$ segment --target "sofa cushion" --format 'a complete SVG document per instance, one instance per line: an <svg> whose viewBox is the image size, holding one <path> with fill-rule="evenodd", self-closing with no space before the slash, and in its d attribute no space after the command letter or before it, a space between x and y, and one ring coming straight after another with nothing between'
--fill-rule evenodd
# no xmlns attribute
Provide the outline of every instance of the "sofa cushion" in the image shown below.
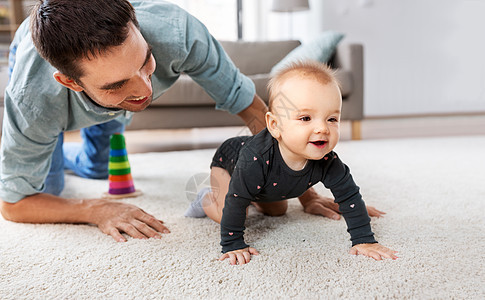
<svg viewBox="0 0 485 300"><path fill-rule="evenodd" d="M187 75L181 75L174 85L173 85L161 96L152 103L151 106L214 106L215 104L214 100L194 81ZM257 74L247 76L254 82L255 86L256 92L263 100L267 101L268 98L267 85L269 78L269 74Z"/></svg>
<svg viewBox="0 0 485 300"><path fill-rule="evenodd" d="M158 98L154 100L150 106L200 106L215 105L214 100L205 92L203 88L190 78L188 75L182 74L172 86Z"/></svg>
<svg viewBox="0 0 485 300"><path fill-rule="evenodd" d="M301 44L299 41L293 40L289 40L287 41L266 41L262 42L228 41L222 41L220 42L226 52L243 74L248 75L262 74L269 73L273 66L286 56L290 52Z"/></svg>
<svg viewBox="0 0 485 300"><path fill-rule="evenodd" d="M161 96L152 103L151 106L165 107L174 106L214 106L215 104L214 100L197 84L189 76L184 74ZM255 83L256 92L263 100L267 102L268 98L267 84L270 78L270 74L256 74L247 76ZM352 76L349 71L337 70L336 77L340 84L342 95L344 98L350 94L352 90Z"/></svg>
<svg viewBox="0 0 485 300"><path fill-rule="evenodd" d="M305 43L299 46L293 50L273 67L271 70L271 74L274 74L283 68L290 63L301 60L311 60L318 61L323 63L327 63L331 58L335 52L337 46L344 36L343 34L332 31L326 31L309 43Z"/></svg>
<svg viewBox="0 0 485 300"><path fill-rule="evenodd" d="M345 98L349 96L352 92L354 88L353 87L353 79L351 71L338 69L335 75L336 78L339 83L340 88L343 99L345 102Z"/></svg>

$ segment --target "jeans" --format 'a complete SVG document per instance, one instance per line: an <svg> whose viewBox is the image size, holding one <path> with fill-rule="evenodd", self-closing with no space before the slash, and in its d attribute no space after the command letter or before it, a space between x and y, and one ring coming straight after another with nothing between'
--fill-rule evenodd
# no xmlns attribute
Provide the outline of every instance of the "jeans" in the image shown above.
<svg viewBox="0 0 485 300"><path fill-rule="evenodd" d="M77 175L84 178L99 179L104 179L108 178L108 169L110 145L110 136L115 133L124 133L124 125L116 120L113 120L108 122L81 129L81 135L83 143L64 143L64 137L62 132L60 135L52 157L52 161L50 170L45 182L45 187L44 192L55 195L59 195L62 191L64 187L64 169L70 169Z"/></svg>

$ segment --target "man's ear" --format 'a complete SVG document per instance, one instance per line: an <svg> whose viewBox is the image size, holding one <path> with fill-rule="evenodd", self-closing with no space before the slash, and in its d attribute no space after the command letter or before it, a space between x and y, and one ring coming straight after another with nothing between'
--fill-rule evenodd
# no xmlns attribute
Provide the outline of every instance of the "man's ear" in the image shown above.
<svg viewBox="0 0 485 300"><path fill-rule="evenodd" d="M276 139L279 139L280 135L281 135L280 130L278 125L278 121L276 117L273 113L269 112L268 111L265 115L266 126L271 135Z"/></svg>
<svg viewBox="0 0 485 300"><path fill-rule="evenodd" d="M62 73L58 71L55 71L53 75L53 76L57 82L70 89L77 92L80 92L84 90L84 88L83 88L73 80Z"/></svg>

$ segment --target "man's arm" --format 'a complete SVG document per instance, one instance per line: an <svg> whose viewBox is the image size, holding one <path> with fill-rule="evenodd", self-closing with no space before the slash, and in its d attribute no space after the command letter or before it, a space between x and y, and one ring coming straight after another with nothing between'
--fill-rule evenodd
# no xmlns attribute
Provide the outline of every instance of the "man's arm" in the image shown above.
<svg viewBox="0 0 485 300"><path fill-rule="evenodd" d="M310 214L321 215L328 218L336 220L340 220L340 214L338 204L334 203L334 199L327 197L322 196L317 193L312 187L299 197L298 197L303 207L305 212Z"/></svg>
<svg viewBox="0 0 485 300"><path fill-rule="evenodd" d="M238 115L246 124L252 133L256 134L266 127L265 119L265 115L268 110L268 108L262 99L255 93L252 104L242 111Z"/></svg>
<svg viewBox="0 0 485 300"><path fill-rule="evenodd" d="M96 224L102 232L111 236L117 241L123 242L127 240L120 234L123 232L134 238L160 238L160 233L169 233L169 230L162 224L163 222L148 214L139 208L129 204L102 199L68 199L48 194L40 193L30 196L28 196L16 203L11 203L0 201L0 207L2 215L7 220L25 223L79 223Z"/></svg>

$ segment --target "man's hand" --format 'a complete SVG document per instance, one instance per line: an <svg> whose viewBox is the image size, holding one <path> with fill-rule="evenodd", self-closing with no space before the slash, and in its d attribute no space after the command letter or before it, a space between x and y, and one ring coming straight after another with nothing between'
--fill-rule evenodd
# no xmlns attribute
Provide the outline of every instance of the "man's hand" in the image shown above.
<svg viewBox="0 0 485 300"><path fill-rule="evenodd" d="M303 195L299 197L299 199L306 213L317 215L321 215L328 218L338 220L341 218L341 214L339 210L338 204L334 202L334 199L328 197L324 197L315 192L313 188L309 188ZM372 206L366 206L368 213L370 217L381 217L387 213L379 210Z"/></svg>
<svg viewBox="0 0 485 300"><path fill-rule="evenodd" d="M129 204L107 200L94 200L93 207L92 223L96 224L103 233L110 235L117 241L121 242L125 242L126 240L121 233L123 232L134 238L142 239L153 238L160 239L161 237L160 233L169 233L170 231L164 226L162 221L157 219L136 206Z"/></svg>
<svg viewBox="0 0 485 300"><path fill-rule="evenodd" d="M390 258L394 260L398 258L395 254L397 251L392 250L388 248L377 243L373 243L375 244L359 244L354 246L350 249L349 253L353 255L363 255L365 256L374 258L376 260L382 260L382 258Z"/></svg>
<svg viewBox="0 0 485 300"><path fill-rule="evenodd" d="M372 217L383 217L386 213L382 211L377 210L376 208L372 206L367 206L366 204L367 211L369 216Z"/></svg>
<svg viewBox="0 0 485 300"><path fill-rule="evenodd" d="M121 234L123 232L134 238L160 238L160 233L169 233L169 230L162 224L163 222L148 214L136 206L120 202L112 201L104 199L72 199L64 198L48 194L41 193L29 196L15 203L9 203L0 200L0 210L4 218L13 222L26 223L69 223L84 224L88 223L98 225L101 231L111 236L117 241L127 241Z"/></svg>
<svg viewBox="0 0 485 300"><path fill-rule="evenodd" d="M334 203L333 199L328 197L324 197L315 192L314 188L309 188L304 194L299 197L299 199L303 207L305 212L310 214L321 215L331 219L338 220L341 218L337 203Z"/></svg>
<svg viewBox="0 0 485 300"><path fill-rule="evenodd" d="M255 248L249 247L247 248L241 249L228 252L223 254L219 259L219 261L222 261L229 257L230 264L233 265L239 264L240 265L248 263L251 259L251 255L259 255L259 253Z"/></svg>

